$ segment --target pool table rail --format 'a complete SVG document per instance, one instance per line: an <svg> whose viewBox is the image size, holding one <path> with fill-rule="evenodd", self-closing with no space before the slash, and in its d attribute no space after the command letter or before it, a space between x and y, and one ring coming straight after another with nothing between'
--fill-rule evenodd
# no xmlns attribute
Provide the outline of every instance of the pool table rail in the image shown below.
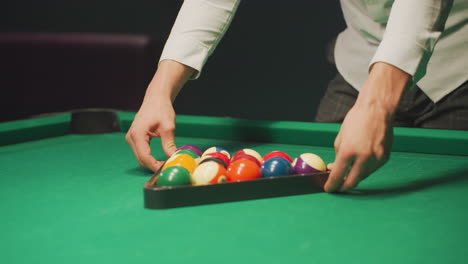
<svg viewBox="0 0 468 264"><path fill-rule="evenodd" d="M218 117L195 116L179 115L176 120L177 130L177 136L184 137L220 139L247 142L263 142L272 143L332 147L335 138L340 128L340 124L331 124L307 122L283 121L265 121ZM394 139L392 151L397 152L405 152L435 154L468 156L468 131L442 130L434 129L404 128L396 127L394 131ZM10 145L25 142L66 135L70 133L70 128L73 121L70 114L57 115L11 122L0 123L0 146ZM132 112L116 112L121 131L126 133L136 115Z"/></svg>

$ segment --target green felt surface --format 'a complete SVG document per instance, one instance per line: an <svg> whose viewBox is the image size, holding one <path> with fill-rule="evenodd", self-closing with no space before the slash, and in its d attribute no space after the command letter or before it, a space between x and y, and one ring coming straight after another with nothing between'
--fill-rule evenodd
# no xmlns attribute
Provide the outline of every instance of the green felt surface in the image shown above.
<svg viewBox="0 0 468 264"><path fill-rule="evenodd" d="M2 263L144 263L357 263L463 263L468 257L465 249L468 242L468 209L468 156L394 152L389 163L360 185L355 194L335 195L324 193L162 210L143 209L143 185L152 174L138 167L122 133L89 136L67 135L0 147L0 245ZM328 163L334 159L333 149L328 147L271 143L256 143L208 138L177 137L177 144L196 144L203 148L219 145L234 151L244 147L254 148L262 154L279 149L296 156L304 152L316 152ZM157 157L163 157L156 138L152 149Z"/></svg>

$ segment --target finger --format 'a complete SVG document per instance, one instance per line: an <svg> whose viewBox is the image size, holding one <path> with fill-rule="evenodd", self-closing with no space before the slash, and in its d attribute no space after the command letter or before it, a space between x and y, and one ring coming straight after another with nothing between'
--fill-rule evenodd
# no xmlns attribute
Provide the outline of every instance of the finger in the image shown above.
<svg viewBox="0 0 468 264"><path fill-rule="evenodd" d="M332 170L334 165L334 163L331 163L327 164L327 170Z"/></svg>
<svg viewBox="0 0 468 264"><path fill-rule="evenodd" d="M161 138L161 142L163 149L164 153L169 157L172 156L177 149L174 138L175 136L175 129L173 128L164 128L160 133Z"/></svg>
<svg viewBox="0 0 468 264"><path fill-rule="evenodd" d="M159 169L162 163L156 160L151 154L151 149L149 143L149 136L143 135L136 135L133 139L135 145L135 149L137 154L141 161L143 166L155 172Z"/></svg>
<svg viewBox="0 0 468 264"><path fill-rule="evenodd" d="M126 135L125 138L127 142L131 148L132 151L139 165L143 167L143 164L141 160L138 156L138 152L137 154L135 144L133 140L132 132L129 131Z"/></svg>
<svg viewBox="0 0 468 264"><path fill-rule="evenodd" d="M336 153L340 152L339 151L340 146L341 142L341 129L339 133L338 131L338 134L335 139L334 144L334 148Z"/></svg>
<svg viewBox="0 0 468 264"><path fill-rule="evenodd" d="M352 167L347 177L342 185L339 190L341 192L345 192L354 188L358 185L361 180L365 178L369 175L368 170L366 167L366 164L364 159L355 162Z"/></svg>
<svg viewBox="0 0 468 264"><path fill-rule="evenodd" d="M326 192L335 192L340 188L343 183L344 179L347 175L348 169L351 165L353 162L352 158L350 157L343 156L337 155L337 158L333 164L333 168L330 173L329 177L326 183L325 184L324 188Z"/></svg>

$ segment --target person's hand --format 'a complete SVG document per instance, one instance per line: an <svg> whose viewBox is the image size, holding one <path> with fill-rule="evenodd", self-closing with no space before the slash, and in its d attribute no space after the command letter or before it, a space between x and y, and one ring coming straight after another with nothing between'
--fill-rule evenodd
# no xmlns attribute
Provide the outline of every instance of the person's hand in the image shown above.
<svg viewBox="0 0 468 264"><path fill-rule="evenodd" d="M364 179L383 165L388 161L393 138L393 117L403 91L410 78L408 74L393 66L382 62L379 62L374 64L367 80L363 86L356 102L346 116L334 143L336 154L335 162L329 164L330 174L324 188L326 192L344 192L354 188Z"/></svg>
<svg viewBox="0 0 468 264"><path fill-rule="evenodd" d="M147 168L155 172L162 166L163 162L155 159L151 154L150 142L153 137L161 137L161 144L165 154L169 157L176 151L176 145L174 141L175 131L175 122L176 116L172 104L180 90L190 77L194 74L195 70L190 67L173 60L162 60L159 65L156 73L148 87L142 104L129 130L126 135L126 140L131 147L136 158L140 166Z"/></svg>
<svg viewBox="0 0 468 264"><path fill-rule="evenodd" d="M161 144L165 154L169 157L176 151L176 145L174 140L175 128L175 113L170 98L155 98L155 100L150 102L146 101L144 102L136 115L132 124L126 135L126 140L131 147L136 158L140 166L147 168L155 172L162 166L163 162L155 159L151 154L150 142L153 137L161 137Z"/></svg>
<svg viewBox="0 0 468 264"><path fill-rule="evenodd" d="M341 192L349 190L357 186L359 182L367 177L388 161L393 137L393 131L391 122L387 119L385 114L376 106L355 105L348 113L336 138L334 145L336 153L336 157L334 163L329 165L330 173L329 178L325 186L326 192Z"/></svg>

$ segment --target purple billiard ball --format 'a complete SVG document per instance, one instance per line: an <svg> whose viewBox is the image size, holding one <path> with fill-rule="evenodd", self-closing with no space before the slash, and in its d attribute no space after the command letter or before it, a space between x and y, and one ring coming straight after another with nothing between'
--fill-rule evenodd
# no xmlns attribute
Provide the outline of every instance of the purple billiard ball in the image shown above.
<svg viewBox="0 0 468 264"><path fill-rule="evenodd" d="M261 167L262 177L266 178L269 177L283 176L290 175L293 173L293 168L290 162L287 160L283 158L279 157L274 157L267 160L263 163Z"/></svg>
<svg viewBox="0 0 468 264"><path fill-rule="evenodd" d="M303 153L294 160L292 164L295 173L298 174L305 174L321 172L326 171L326 166L324 162L318 155L311 153Z"/></svg>
<svg viewBox="0 0 468 264"><path fill-rule="evenodd" d="M185 149L193 151L199 155L200 156L202 155L202 151L197 146L193 145L184 145L180 147L176 150L180 150Z"/></svg>

